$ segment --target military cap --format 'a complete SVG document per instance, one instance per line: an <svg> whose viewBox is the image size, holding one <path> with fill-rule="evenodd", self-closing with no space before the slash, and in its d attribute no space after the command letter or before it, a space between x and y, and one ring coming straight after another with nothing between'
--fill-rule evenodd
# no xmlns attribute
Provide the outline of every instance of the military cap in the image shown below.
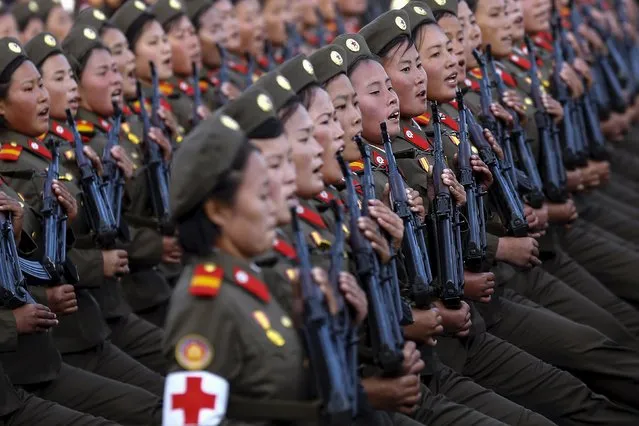
<svg viewBox="0 0 639 426"><path fill-rule="evenodd" d="M33 63L39 68L40 68L47 58L56 54L63 54L62 46L60 44L52 34L47 32L43 32L32 38L25 46L25 52Z"/></svg>
<svg viewBox="0 0 639 426"><path fill-rule="evenodd" d="M381 15L361 29L358 33L363 36L371 52L378 55L389 43L398 37L403 36L410 38L409 16L402 10L391 10Z"/></svg>
<svg viewBox="0 0 639 426"><path fill-rule="evenodd" d="M361 59L373 59L375 58L371 52L363 36L359 34L347 33L337 36L333 42L333 44L343 47L346 54L346 61L348 70L350 71L352 66Z"/></svg>
<svg viewBox="0 0 639 426"><path fill-rule="evenodd" d="M435 14L443 12L447 12L457 16L457 12L458 0L424 0L427 5L431 8L433 14Z"/></svg>
<svg viewBox="0 0 639 426"><path fill-rule="evenodd" d="M89 57L89 53L95 49L107 49L102 43L96 31L93 27L82 25L75 25L69 34L64 40L62 44L62 48L74 71L79 78L80 76L80 70Z"/></svg>
<svg viewBox="0 0 639 426"><path fill-rule="evenodd" d="M200 15L202 14L215 4L212 0L187 0L185 3L188 17L195 26L199 28L199 23L198 23Z"/></svg>
<svg viewBox="0 0 639 426"><path fill-rule="evenodd" d="M312 84L318 84L314 69L311 63L304 54L300 54L282 64L277 69L282 75L288 79L294 92L299 94L305 88Z"/></svg>
<svg viewBox="0 0 639 426"><path fill-rule="evenodd" d="M16 64L20 64L29 58L17 39L10 37L5 37L0 40L0 82L5 83L9 81L13 72L16 68Z"/></svg>
<svg viewBox="0 0 639 426"><path fill-rule="evenodd" d="M183 3L179 0L158 0L152 7L152 12L163 27L175 19L187 13L187 10Z"/></svg>
<svg viewBox="0 0 639 426"><path fill-rule="evenodd" d="M334 77L342 73L346 74L347 70L346 53L342 47L337 45L329 45L317 50L309 58L309 59L314 68L317 79L320 84L324 84Z"/></svg>
<svg viewBox="0 0 639 426"><path fill-rule="evenodd" d="M260 136L255 138L274 138L280 136L283 131L282 125L279 121L272 98L266 90L257 86L252 86L237 98L226 104L222 109L222 113L227 115L236 120L248 137L251 138L254 131L259 128L266 128L267 132L260 131Z"/></svg>
<svg viewBox="0 0 639 426"><path fill-rule="evenodd" d="M421 1L411 1L402 8L402 9L408 14L411 32L414 33L416 29L423 25L436 23L433 13L429 6L425 2Z"/></svg>
<svg viewBox="0 0 639 426"><path fill-rule="evenodd" d="M122 31L125 35L132 49L134 48L135 42L145 23L155 18L151 11L142 0L129 0L120 7L113 15L108 22Z"/></svg>
<svg viewBox="0 0 639 426"><path fill-rule="evenodd" d="M89 26L94 28L100 33L102 32L105 26L111 26L108 21L106 14L100 10L92 7L87 7L80 12L75 19L75 25L82 25Z"/></svg>
<svg viewBox="0 0 639 426"><path fill-rule="evenodd" d="M34 0L38 5L38 9L37 14L45 23L50 13L54 7L62 7L61 0Z"/></svg>
<svg viewBox="0 0 639 426"><path fill-rule="evenodd" d="M254 86L264 89L270 96L273 102L275 111L278 111L293 99L296 99L296 94L293 90L290 81L276 70L274 70L260 77L254 84Z"/></svg>
<svg viewBox="0 0 639 426"><path fill-rule="evenodd" d="M12 9L12 13L14 16L18 25L18 27L21 31L25 29L31 19L36 18L42 20L39 14L40 7L35 0L31 0L27 2L21 2L15 3Z"/></svg>
<svg viewBox="0 0 639 426"><path fill-rule="evenodd" d="M172 169L170 185L170 201L173 219L178 219L191 211L202 202L216 185L222 175L227 173L242 145L247 142L247 138L237 122L226 114L219 112L201 122L198 126L194 128L181 144L172 161Z"/></svg>

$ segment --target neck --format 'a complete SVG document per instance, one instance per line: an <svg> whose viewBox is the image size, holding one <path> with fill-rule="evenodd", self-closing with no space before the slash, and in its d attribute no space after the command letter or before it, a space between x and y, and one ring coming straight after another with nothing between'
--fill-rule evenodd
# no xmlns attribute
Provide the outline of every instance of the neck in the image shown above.
<svg viewBox="0 0 639 426"><path fill-rule="evenodd" d="M247 256L239 250L239 248L234 245L228 238L221 236L215 244L215 248L231 256L248 262L251 256Z"/></svg>

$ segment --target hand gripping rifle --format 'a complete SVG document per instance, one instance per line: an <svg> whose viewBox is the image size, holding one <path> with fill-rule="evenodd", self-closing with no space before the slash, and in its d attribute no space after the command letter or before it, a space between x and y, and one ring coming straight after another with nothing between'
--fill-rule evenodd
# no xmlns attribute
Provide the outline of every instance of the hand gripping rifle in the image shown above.
<svg viewBox="0 0 639 426"><path fill-rule="evenodd" d="M125 181L124 175L113 157L111 153L112 148L118 145L122 118L122 112L114 101L113 105L115 113L113 125L109 131L107 137L107 143L103 149L102 160L103 171L102 180L107 201L111 206L115 222L119 229L121 234L128 237L128 229L122 222L122 202L124 193Z"/></svg>

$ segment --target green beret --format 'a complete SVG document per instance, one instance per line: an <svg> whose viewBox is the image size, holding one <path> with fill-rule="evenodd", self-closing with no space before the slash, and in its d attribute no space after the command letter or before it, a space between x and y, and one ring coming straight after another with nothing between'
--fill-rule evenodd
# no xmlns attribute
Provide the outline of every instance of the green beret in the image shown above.
<svg viewBox="0 0 639 426"><path fill-rule="evenodd" d="M208 10L208 9L214 5L213 0L187 0L185 3L188 17L196 27L200 27L198 21L201 14Z"/></svg>
<svg viewBox="0 0 639 426"><path fill-rule="evenodd" d="M88 58L91 51L95 49L106 49L99 37L97 32L93 27L82 25L75 25L62 43L62 47L76 75L80 78L80 70Z"/></svg>
<svg viewBox="0 0 639 426"><path fill-rule="evenodd" d="M12 73L15 71L14 64L23 62L28 58L24 50L17 39L10 37L5 37L0 40L0 82L5 83L9 81Z"/></svg>
<svg viewBox="0 0 639 426"><path fill-rule="evenodd" d="M186 7L184 5L180 0L158 0L152 7L152 12L163 27L170 22L175 19L187 13Z"/></svg>
<svg viewBox="0 0 639 426"><path fill-rule="evenodd" d="M373 59L375 58L371 52L365 40L362 35L358 34L347 33L337 36L333 42L333 44L343 47L346 54L346 61L348 70L350 71L352 66L359 60L363 58L368 59Z"/></svg>
<svg viewBox="0 0 639 426"><path fill-rule="evenodd" d="M259 138L274 138L280 136L283 130L277 115L272 98L265 89L257 86L252 86L237 98L229 102L223 107L221 112L236 120L242 129L246 134L250 138L254 130L268 124L269 134L261 134Z"/></svg>
<svg viewBox="0 0 639 426"><path fill-rule="evenodd" d="M109 23L122 31L129 42L131 49L134 49L134 45L141 30L146 22L155 18L151 11L142 0L130 0L120 6L110 19Z"/></svg>
<svg viewBox="0 0 639 426"><path fill-rule="evenodd" d="M363 36L371 52L377 55L392 41L398 37L403 36L410 38L409 18L407 13L401 10L391 10L379 16L360 30L359 34Z"/></svg>
<svg viewBox="0 0 639 426"><path fill-rule="evenodd" d="M310 61L314 68L317 79L320 84L324 84L334 77L342 73L346 74L347 70L346 53L342 47L337 45L328 45L314 52L309 58Z"/></svg>
<svg viewBox="0 0 639 426"><path fill-rule="evenodd" d="M31 61L35 64L37 68L40 68L47 58L56 54L63 54L62 46L60 44L52 34L47 32L43 32L32 38L25 46L25 51Z"/></svg>
<svg viewBox="0 0 639 426"><path fill-rule="evenodd" d="M173 157L170 184L170 202L173 218L178 219L191 211L202 202L216 185L221 176L227 173L243 144L247 142L247 138L237 122L226 114L218 113L199 123L185 138Z"/></svg>
<svg viewBox="0 0 639 426"><path fill-rule="evenodd" d="M12 13L14 16L18 25L19 31L23 31L28 24L31 19L36 18L42 20L39 14L40 7L35 0L31 0L27 2L21 2L15 3L12 9Z"/></svg>
<svg viewBox="0 0 639 426"><path fill-rule="evenodd" d="M411 1L402 8L408 15L409 19L411 33L414 33L416 29L423 25L436 23L433 13L429 6L425 2L421 1Z"/></svg>
<svg viewBox="0 0 639 426"><path fill-rule="evenodd" d="M38 4L39 8L37 14L45 23L50 13L54 7L62 7L61 0L33 0Z"/></svg>
<svg viewBox="0 0 639 426"><path fill-rule="evenodd" d="M318 83L313 66L304 54L300 54L280 65L277 69L282 75L288 79L294 92L298 94L305 88L314 83Z"/></svg>
<svg viewBox="0 0 639 426"><path fill-rule="evenodd" d="M433 14L440 12L447 12L457 16L457 0L424 0L427 5L431 8Z"/></svg>
<svg viewBox="0 0 639 426"><path fill-rule="evenodd" d="M75 25L82 25L89 26L95 28L100 34L105 26L105 25L109 25L107 16L103 11L91 7L87 7L80 12L75 19Z"/></svg>
<svg viewBox="0 0 639 426"><path fill-rule="evenodd" d="M296 98L296 94L293 90L290 81L276 70L274 70L260 77L253 85L263 89L268 93L273 101L275 111L279 111L283 107L292 99Z"/></svg>

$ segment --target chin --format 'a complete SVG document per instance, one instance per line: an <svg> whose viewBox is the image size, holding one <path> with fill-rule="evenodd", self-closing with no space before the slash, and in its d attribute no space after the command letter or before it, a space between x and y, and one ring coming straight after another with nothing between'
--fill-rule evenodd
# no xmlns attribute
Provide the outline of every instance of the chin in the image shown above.
<svg viewBox="0 0 639 426"><path fill-rule="evenodd" d="M282 211L279 212L277 216L277 225L279 226L283 226L289 224L291 221L291 216L290 212L288 208L287 208Z"/></svg>

